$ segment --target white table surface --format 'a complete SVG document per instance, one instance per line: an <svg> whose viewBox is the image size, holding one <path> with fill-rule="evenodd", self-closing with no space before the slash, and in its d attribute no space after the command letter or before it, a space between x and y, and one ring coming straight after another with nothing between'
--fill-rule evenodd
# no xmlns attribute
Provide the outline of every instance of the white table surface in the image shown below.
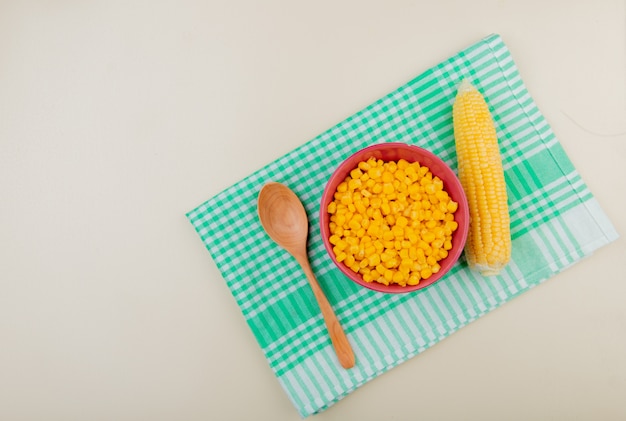
<svg viewBox="0 0 626 421"><path fill-rule="evenodd" d="M297 414L272 373L216 267L183 214L207 198L310 139L435 64L489 34L498 32L507 44L530 91L569 156L623 237L584 261L475 322L425 352L372 381L314 419L319 420L626 420L626 239L626 5L624 1L339 1L5 1L0 2L0 420L17 420L298 420Z"/></svg>

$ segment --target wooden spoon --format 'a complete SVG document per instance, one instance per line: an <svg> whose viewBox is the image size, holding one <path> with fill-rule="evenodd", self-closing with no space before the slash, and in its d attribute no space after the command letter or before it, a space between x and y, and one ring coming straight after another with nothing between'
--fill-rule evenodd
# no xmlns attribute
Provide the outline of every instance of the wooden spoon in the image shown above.
<svg viewBox="0 0 626 421"><path fill-rule="evenodd" d="M355 360L352 348L327 299L311 269L307 253L308 219L304 207L294 192L284 185L276 182L270 182L261 189L258 198L258 214L262 225L270 237L293 256L301 266L309 282L322 313L328 331L340 363L346 369L354 366Z"/></svg>

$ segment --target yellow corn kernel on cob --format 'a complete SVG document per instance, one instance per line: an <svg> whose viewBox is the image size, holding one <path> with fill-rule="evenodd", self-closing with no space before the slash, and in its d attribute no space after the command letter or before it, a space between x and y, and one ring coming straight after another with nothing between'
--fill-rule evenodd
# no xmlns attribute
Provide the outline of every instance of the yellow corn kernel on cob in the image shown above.
<svg viewBox="0 0 626 421"><path fill-rule="evenodd" d="M470 267L486 276L496 275L509 262L511 253L510 221L504 173L494 124L486 102L478 90L467 81L463 81L459 86L453 109L453 122L460 180L468 200L470 216L470 229L465 249L466 258Z"/></svg>

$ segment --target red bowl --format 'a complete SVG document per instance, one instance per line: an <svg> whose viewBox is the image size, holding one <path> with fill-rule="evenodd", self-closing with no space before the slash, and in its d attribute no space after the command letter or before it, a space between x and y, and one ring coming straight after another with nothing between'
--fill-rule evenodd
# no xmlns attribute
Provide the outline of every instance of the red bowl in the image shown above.
<svg viewBox="0 0 626 421"><path fill-rule="evenodd" d="M454 265L462 254L468 234L469 224L469 213L466 195L456 175L449 166L434 154L422 148L402 143L383 143L367 147L355 153L346 159L334 172L327 183L322 196L320 211L320 228L324 245L330 257L336 266L350 279L360 285L375 291L389 293L405 293L426 288L441 279ZM367 282L363 280L361 275L356 273L341 262L337 261L329 241L330 233L330 216L327 211L328 204L332 201L338 185L349 175L350 171L356 168L359 162L367 160L372 157L386 161L396 161L403 159L409 162L417 162L428 167L434 176L438 177L443 181L444 189L454 201L458 203L458 208L454 215L459 228L452 234L452 249L448 251L448 256L438 262L441 268L437 273L413 286L386 285L375 282Z"/></svg>

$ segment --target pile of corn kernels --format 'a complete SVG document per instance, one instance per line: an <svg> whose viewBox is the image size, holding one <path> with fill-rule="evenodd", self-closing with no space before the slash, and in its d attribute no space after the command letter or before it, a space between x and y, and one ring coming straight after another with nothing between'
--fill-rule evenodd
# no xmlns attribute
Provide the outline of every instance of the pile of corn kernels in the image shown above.
<svg viewBox="0 0 626 421"><path fill-rule="evenodd" d="M367 282L376 282L386 285L417 285L423 279L427 279L440 270L439 261L447 256L452 246L452 233L459 227L453 216L459 205L452 200L444 189L443 181L432 174L428 167L401 159L397 161L384 161L371 158L359 163L339 185L327 210L330 215L330 239L336 260L343 263Z"/></svg>

